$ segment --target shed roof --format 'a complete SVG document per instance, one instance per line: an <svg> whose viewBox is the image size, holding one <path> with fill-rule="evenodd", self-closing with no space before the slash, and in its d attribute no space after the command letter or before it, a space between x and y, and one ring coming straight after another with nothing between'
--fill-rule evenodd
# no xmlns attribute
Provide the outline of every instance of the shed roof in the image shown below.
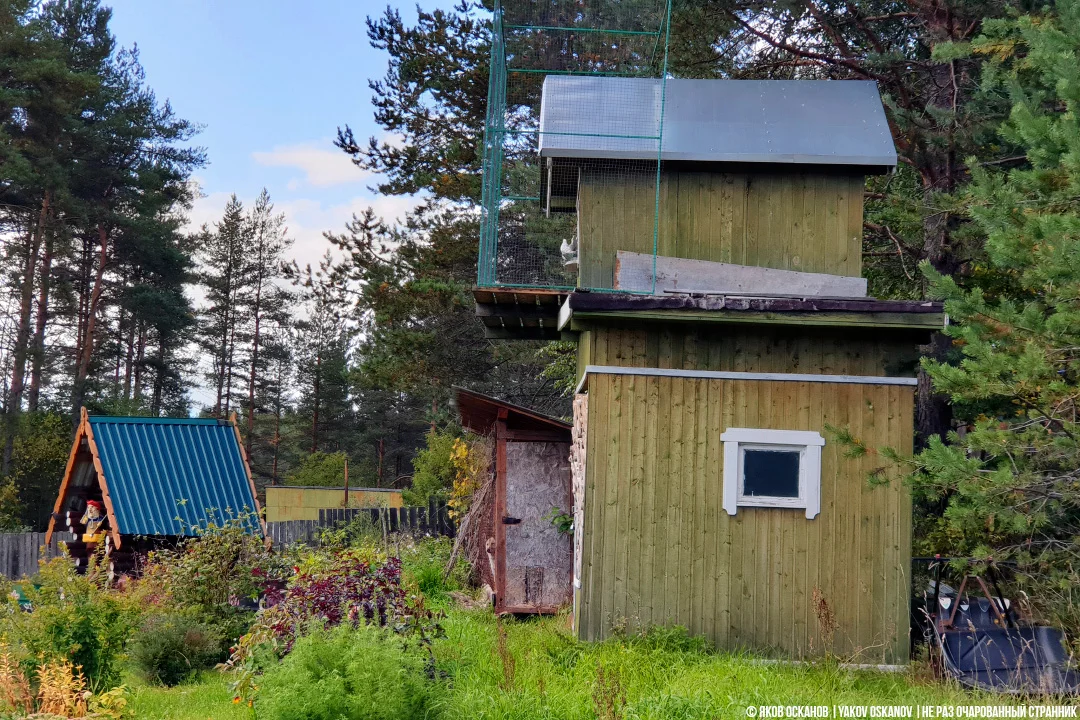
<svg viewBox="0 0 1080 720"><path fill-rule="evenodd" d="M532 410L479 393L461 388L456 388L456 403L463 427L478 434L488 434L499 418L500 411L505 411L508 428L518 430L551 431L570 433L572 426L568 423Z"/></svg>
<svg viewBox="0 0 1080 720"><path fill-rule="evenodd" d="M862 166L881 173L896 166L897 156L876 83L868 81L794 80L712 80L668 79L664 89L659 79L552 75L545 78L541 105L539 150L542 157L653 160L657 159L661 103L663 99L662 160L682 161Z"/></svg>
<svg viewBox="0 0 1080 720"><path fill-rule="evenodd" d="M114 533L125 535L190 535L194 529L212 521L220 522L245 512L256 513L260 509L236 428L231 421L196 418L171 419L161 418L89 416L84 411L56 507L56 512L63 510L73 478L89 482L95 474L84 471L79 467L93 462Z"/></svg>

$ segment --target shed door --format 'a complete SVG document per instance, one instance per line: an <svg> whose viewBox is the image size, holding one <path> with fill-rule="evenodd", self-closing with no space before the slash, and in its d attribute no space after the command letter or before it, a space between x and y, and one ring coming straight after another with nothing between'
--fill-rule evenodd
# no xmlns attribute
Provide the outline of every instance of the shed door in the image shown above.
<svg viewBox="0 0 1080 720"><path fill-rule="evenodd" d="M502 494L505 510L497 537L501 538L497 552L503 555L499 564L505 571L500 583L499 610L513 612L551 612L572 600L572 539L570 535L560 533L549 519L552 509L557 508L564 513L572 513L569 455L570 444L565 442L538 442L506 441L505 489Z"/></svg>

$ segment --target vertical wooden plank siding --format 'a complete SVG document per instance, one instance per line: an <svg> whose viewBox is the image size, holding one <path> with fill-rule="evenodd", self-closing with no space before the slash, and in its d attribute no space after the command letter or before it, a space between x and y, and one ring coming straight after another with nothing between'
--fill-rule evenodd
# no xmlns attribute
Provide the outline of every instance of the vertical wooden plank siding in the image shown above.
<svg viewBox="0 0 1080 720"><path fill-rule="evenodd" d="M825 172L741 173L664 169L661 179L657 248L659 255L858 277L861 272L861 246L864 178L860 175L845 175ZM579 223L581 235L579 287L612 288L615 255L618 249L651 254L654 248L655 165L651 171L644 167L614 174L603 168L583 169L578 191Z"/></svg>
<svg viewBox="0 0 1080 720"><path fill-rule="evenodd" d="M913 376L918 356L914 342L908 338L842 329L811 330L733 326L719 328L687 325L660 328L653 326L626 328L599 327L582 334L579 340L579 379L587 364L630 367L643 367L820 374L840 374L886 376Z"/></svg>
<svg viewBox="0 0 1080 720"><path fill-rule="evenodd" d="M831 652L875 663L901 663L907 660L911 501L905 485L894 477L885 485L869 485L867 477L875 458L848 459L825 431L825 425L849 425L867 444L911 451L914 389L906 386L731 380L613 375L593 375L589 381L588 458L582 592L578 630L583 639L602 639L615 627L678 623L724 647L741 647L799 657ZM721 509L723 456L719 435L728 427L815 430L827 437L822 456L821 515L809 521L801 510L741 508L733 518ZM814 608L814 597L821 597L835 616L836 630L828 647Z"/></svg>

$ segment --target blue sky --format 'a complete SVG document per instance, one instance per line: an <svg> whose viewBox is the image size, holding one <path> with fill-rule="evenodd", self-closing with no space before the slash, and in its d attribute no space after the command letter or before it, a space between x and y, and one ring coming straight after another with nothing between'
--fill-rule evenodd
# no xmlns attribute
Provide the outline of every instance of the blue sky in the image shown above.
<svg viewBox="0 0 1080 720"><path fill-rule="evenodd" d="M366 188L373 182L331 144L337 127L349 123L360 137L383 134L374 122L367 80L385 73L386 55L369 46L364 20L385 10L386 2L330 0L104 0L113 10L112 31L121 45L139 47L148 82L162 100L169 99L178 115L206 126L197 142L207 148L210 164L196 173L206 197L197 202L191 217L195 225L218 217L230 192L249 203L265 185L279 210L287 215L290 234L297 240L292 254L303 263L316 260L326 248L320 232L341 229L352 213L371 205L386 218L400 216L413 202L406 198L378 198ZM450 7L450 0L420 0L423 8ZM415 20L415 5L409 4L400 7L406 22Z"/></svg>

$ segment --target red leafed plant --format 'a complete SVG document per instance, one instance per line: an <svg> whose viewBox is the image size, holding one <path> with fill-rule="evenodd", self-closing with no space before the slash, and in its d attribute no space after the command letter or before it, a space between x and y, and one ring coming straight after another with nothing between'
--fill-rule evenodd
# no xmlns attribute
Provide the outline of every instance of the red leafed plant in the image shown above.
<svg viewBox="0 0 1080 720"><path fill-rule="evenodd" d="M294 573L278 602L262 611L248 634L237 643L226 666L238 673L234 688L239 698L248 695L256 673L256 657L259 648L271 644L279 655L287 654L297 639L315 627L331 628L347 622L354 626L364 623L385 626L416 641L430 652L431 640L442 632L438 615L425 607L422 597L410 595L403 586L401 560L395 557L384 557L365 550L347 549L333 554L328 561L304 568L294 567Z"/></svg>

